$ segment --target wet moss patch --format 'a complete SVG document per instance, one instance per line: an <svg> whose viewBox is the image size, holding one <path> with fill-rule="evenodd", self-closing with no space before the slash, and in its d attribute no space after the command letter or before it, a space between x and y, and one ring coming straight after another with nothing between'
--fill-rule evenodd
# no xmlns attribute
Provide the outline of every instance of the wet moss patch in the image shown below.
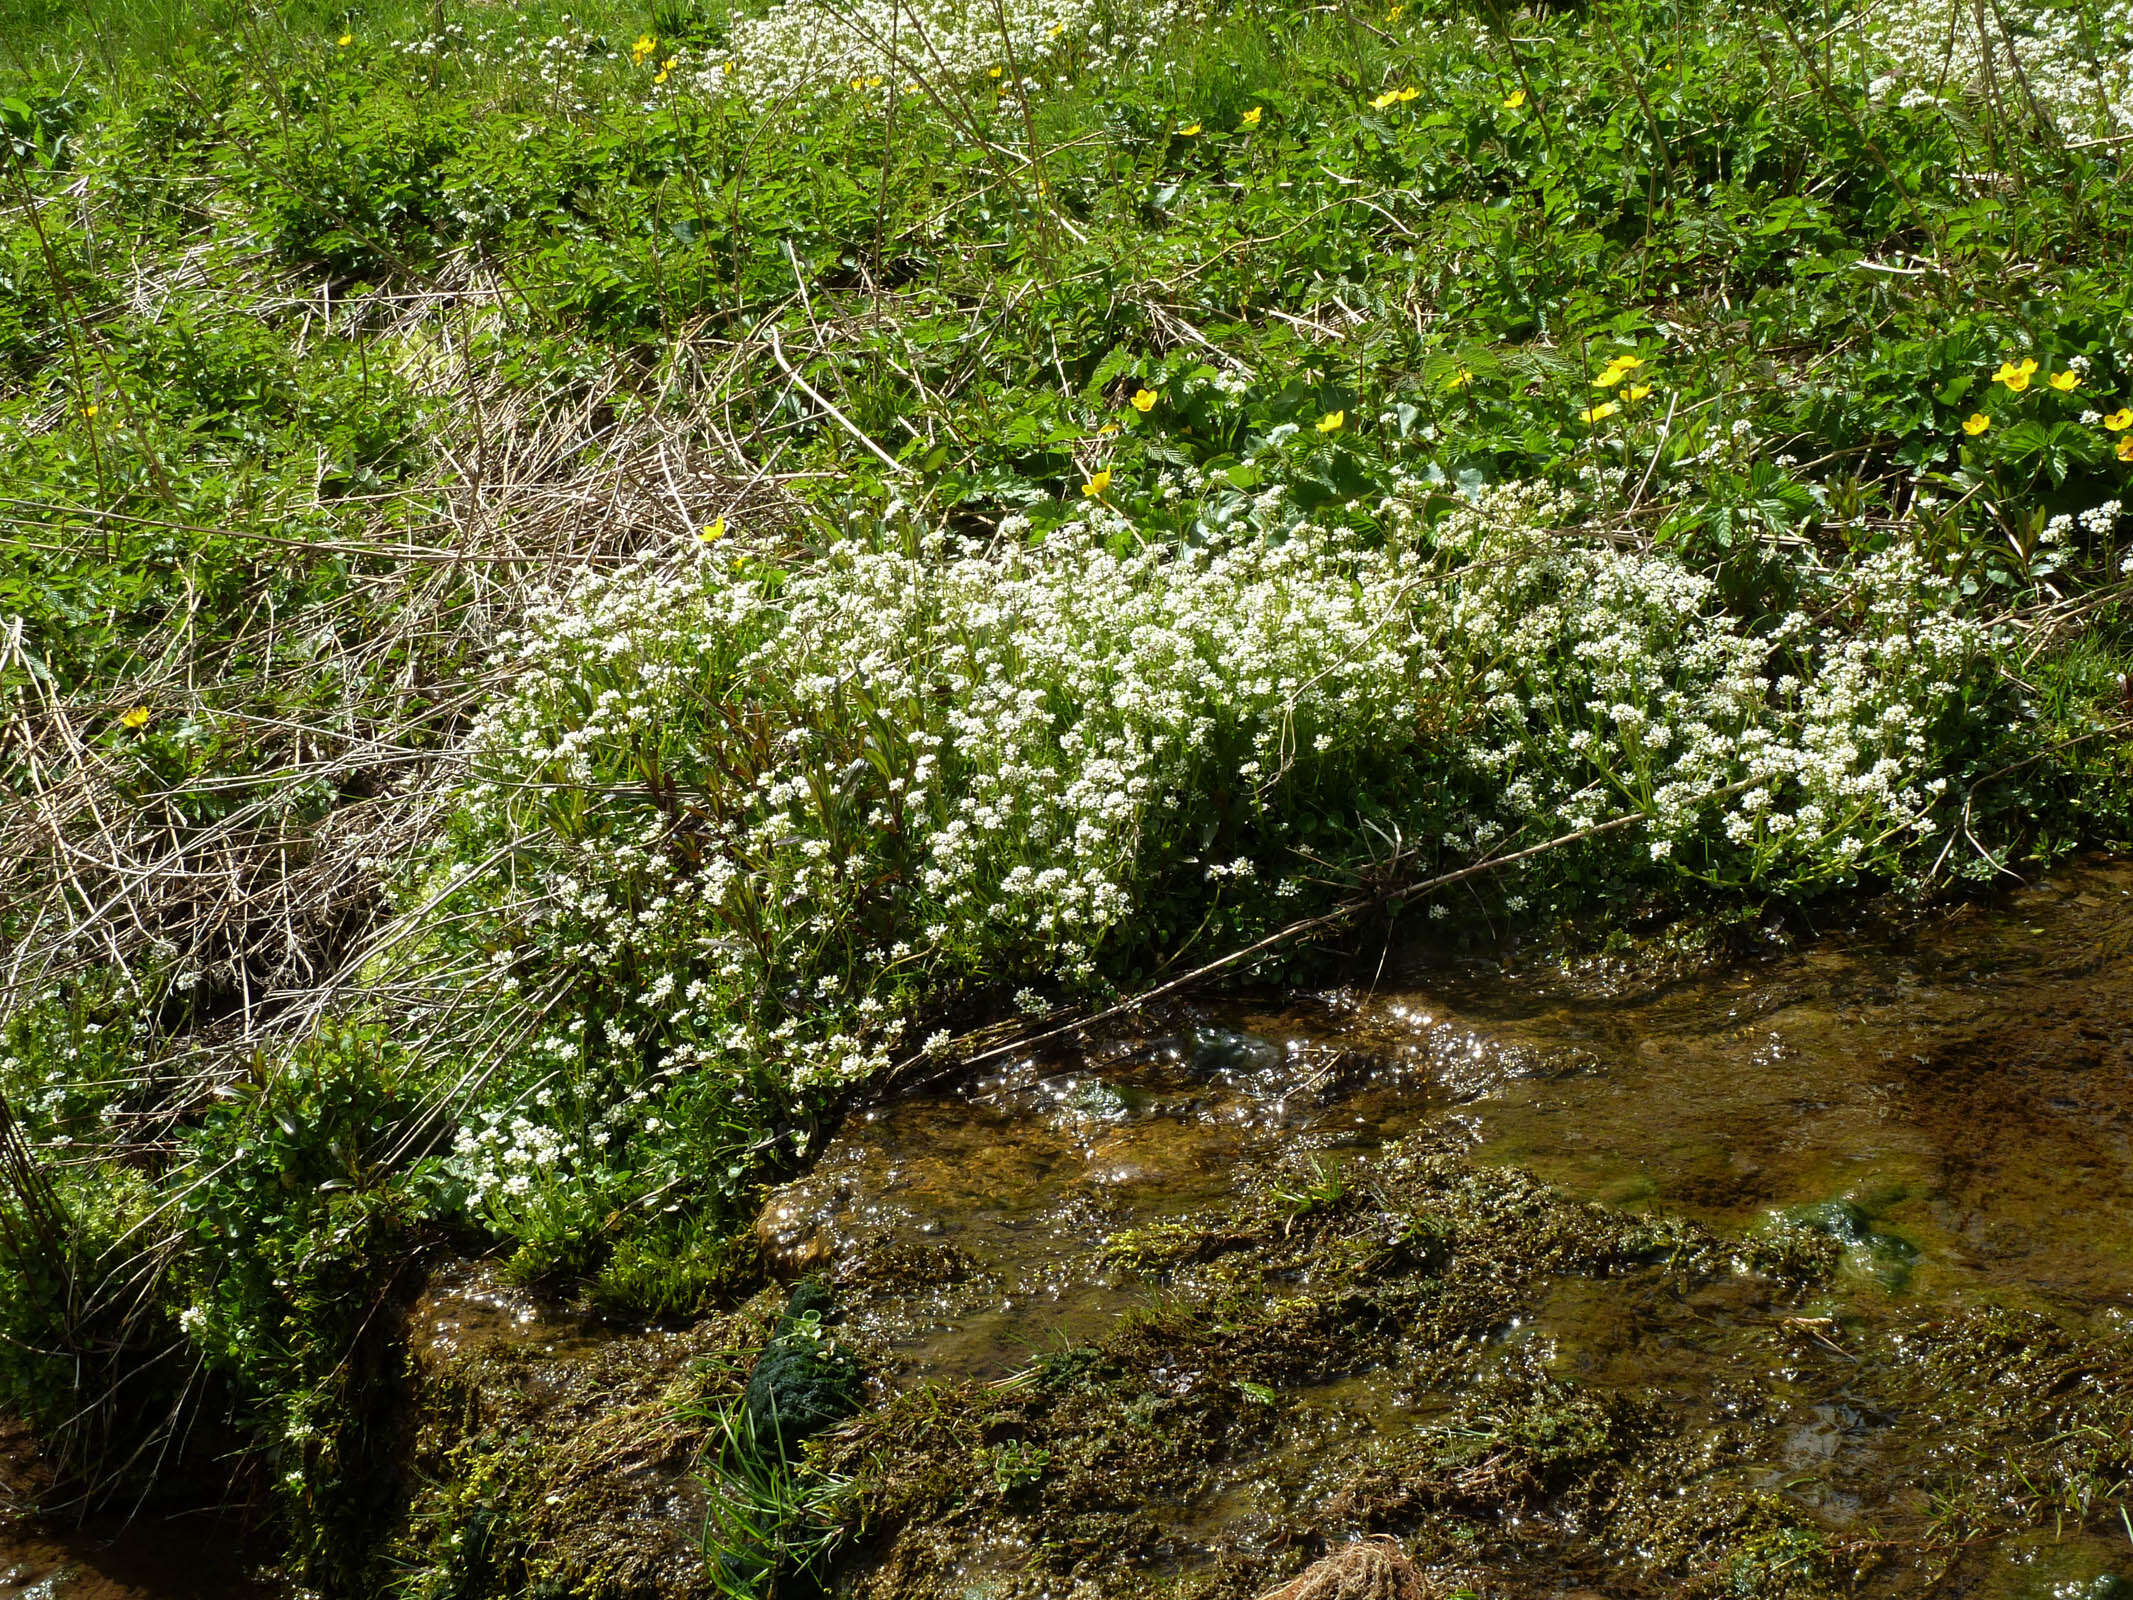
<svg viewBox="0 0 2133 1600"><path fill-rule="evenodd" d="M1682 1221L1631 1216L1571 1200L1519 1170L1475 1166L1448 1149L1414 1141L1368 1157L1301 1156L1224 1204L1113 1235L1107 1254L1154 1279L1153 1304L1095 1342L1047 1352L1007 1382L917 1388L828 1438L821 1466L856 1479L868 1554L849 1568L839 1591L872 1600L942 1595L1132 1594L1255 1596L1350 1534L1394 1532L1446 1570L1514 1570L1544 1556L1556 1572L1591 1565L1638 1573L1651 1592L1721 1591L1750 1569L1788 1592L1815 1593L1834 1568L1828 1542L1798 1509L1716 1477L1734 1452L1671 1394L1588 1387L1558 1374L1520 1331L1562 1278L1590 1279L1678 1302L1722 1282L1767 1330L1833 1275L1839 1250L1825 1235L1794 1229L1742 1243Z"/></svg>

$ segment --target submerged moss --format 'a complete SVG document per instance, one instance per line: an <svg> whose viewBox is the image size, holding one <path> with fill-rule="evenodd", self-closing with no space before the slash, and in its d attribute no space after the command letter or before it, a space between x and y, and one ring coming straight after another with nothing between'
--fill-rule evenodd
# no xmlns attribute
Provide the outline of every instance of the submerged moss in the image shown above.
<svg viewBox="0 0 2133 1600"><path fill-rule="evenodd" d="M1687 1425L1669 1396L1588 1386L1559 1374L1518 1334L1557 1281L1574 1277L1677 1298L1726 1283L1771 1317L1829 1280L1837 1252L1788 1239L1744 1247L1690 1223L1632 1216L1573 1201L1519 1170L1479 1166L1418 1141L1344 1165L1302 1158L1226 1204L1114 1235L1108 1253L1159 1279L1157 1302L1094 1343L1048 1352L1010 1382L915 1389L834 1437L825 1465L856 1476L872 1558L849 1569L840 1591L871 1600L952 1594L1139 1594L1158 1573L1182 1595L1254 1596L1348 1534L1399 1533L1432 1562L1465 1570L1531 1560L1545 1543L1557 1568L1593 1559L1671 1592L1719 1592L1735 1571L1785 1572L1788 1592L1811 1593L1829 1570L1821 1536L1796 1509L1732 1486L1681 1499L1673 1490L1709 1478L1727 1451Z"/></svg>

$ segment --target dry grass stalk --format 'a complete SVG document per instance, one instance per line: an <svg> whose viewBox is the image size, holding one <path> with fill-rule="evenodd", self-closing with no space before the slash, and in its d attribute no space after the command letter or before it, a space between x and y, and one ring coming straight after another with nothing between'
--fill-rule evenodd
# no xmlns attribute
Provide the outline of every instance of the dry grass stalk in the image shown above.
<svg viewBox="0 0 2133 1600"><path fill-rule="evenodd" d="M1263 1596L1261 1600L1441 1600L1447 1590L1427 1577L1394 1539L1382 1536L1346 1544L1286 1584Z"/></svg>

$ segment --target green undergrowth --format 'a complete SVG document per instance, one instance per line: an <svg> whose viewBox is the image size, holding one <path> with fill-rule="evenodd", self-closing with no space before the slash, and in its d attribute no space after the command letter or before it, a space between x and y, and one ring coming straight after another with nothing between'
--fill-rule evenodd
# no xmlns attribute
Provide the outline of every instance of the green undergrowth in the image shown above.
<svg viewBox="0 0 2133 1600"><path fill-rule="evenodd" d="M448 1253L495 1253L513 1278L627 1317L683 1317L745 1301L759 1281L743 1225L849 1096L952 1061L959 1029L1102 1003L1337 911L1250 969L1272 983L1386 931L1394 901L1433 876L1568 835L1576 842L1400 907L1445 940L1784 910L1847 894L1945 892L2129 834L2123 738L2133 385L2121 13L2092 5L1982 13L1915 0L1885 15L1632 0L1524 12L1426 4L1290 9L1097 0L862 11L811 34L804 11L743 6L51 6L0 0L0 821L10 866L0 1080L23 1150L0 1257L0 1399L61 1429L76 1476L104 1491L170 1464L179 1440L239 1440L320 1585L367 1583L415 1268Z"/></svg>

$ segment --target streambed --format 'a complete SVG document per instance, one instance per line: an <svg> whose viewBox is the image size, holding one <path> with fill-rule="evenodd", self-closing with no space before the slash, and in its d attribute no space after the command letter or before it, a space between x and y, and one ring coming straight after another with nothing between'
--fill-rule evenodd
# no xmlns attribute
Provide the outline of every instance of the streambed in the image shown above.
<svg viewBox="0 0 2133 1600"><path fill-rule="evenodd" d="M1650 957L1541 973L1416 960L1363 989L1180 1009L1126 1035L859 1114L765 1210L758 1236L776 1278L827 1278L870 1375L869 1409L828 1440L828 1466L855 1479L867 1526L838 1571L839 1592L869 1599L1256 1595L1342 1536L1393 1532L1450 1588L1510 1597L1883 1594L2086 1600L2133 1592L2133 1526L2123 1514L2133 1436L2133 863L2087 862L1997 900L1909 923L1847 927L1734 962L1658 973ZM418 1368L467 1415L545 1416L555 1438L628 1438L604 1500L529 1452L513 1493L532 1508L605 1505L597 1570L617 1593L695 1593L702 1496L664 1406L766 1326L783 1289L690 1330L614 1330L462 1270L441 1274L409 1319ZM98 1546L0 1542L0 1600L189 1600L254 1593L236 1575L97 1562Z"/></svg>

